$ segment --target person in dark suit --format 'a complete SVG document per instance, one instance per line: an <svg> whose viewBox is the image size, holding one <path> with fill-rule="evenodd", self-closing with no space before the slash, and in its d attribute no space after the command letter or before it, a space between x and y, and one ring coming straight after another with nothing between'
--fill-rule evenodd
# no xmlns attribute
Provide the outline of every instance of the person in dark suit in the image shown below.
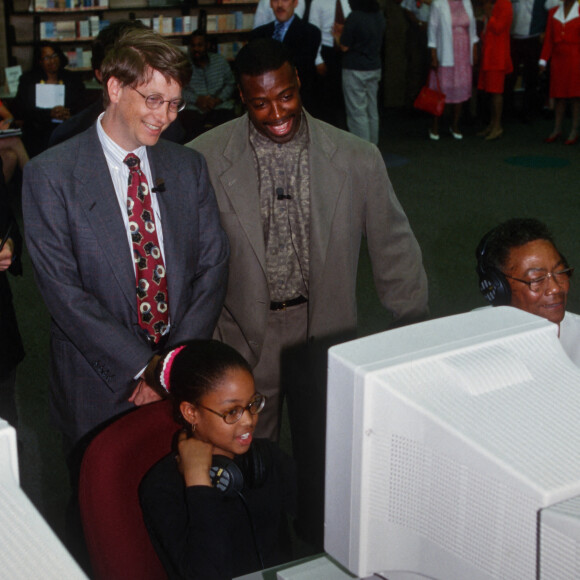
<svg viewBox="0 0 580 580"><path fill-rule="evenodd" d="M149 369L154 368L160 349L192 338L210 338L223 302L227 278L228 242L219 222L217 205L202 155L158 138L183 107L182 88L188 81L191 70L188 58L164 38L150 30L129 30L121 37L102 65L105 111L90 129L39 156L25 168L23 187L23 208L27 243L39 287L51 316L51 355L50 400L52 419L63 434L71 462L95 432L122 413L160 398L150 386Z"/></svg>
<svg viewBox="0 0 580 580"><path fill-rule="evenodd" d="M315 62L321 42L321 31L314 25L301 19L295 12L299 0L269 0L275 16L274 21L254 29L251 34L251 39L262 38L271 38L281 41L289 49L298 73L301 85L301 96L305 108L310 111L316 110L317 106L315 98L316 69Z"/></svg>
<svg viewBox="0 0 580 580"><path fill-rule="evenodd" d="M94 76L98 83L102 82L101 66L107 53L111 50L118 39L125 31L132 29L146 29L145 25L139 20L120 20L109 25L101 30L92 44L91 64ZM51 134L48 143L49 147L59 144L91 127L104 110L103 100L99 97L91 104L56 127ZM163 133L163 138L178 143L185 143L185 132L177 118Z"/></svg>
<svg viewBox="0 0 580 580"><path fill-rule="evenodd" d="M59 123L65 121L84 107L86 94L84 85L80 75L65 68L69 62L59 45L48 41L42 41L34 47L33 68L20 77L18 89L13 105L16 118L23 120L23 142L30 158L45 150L48 146L50 135ZM37 85L59 85L64 86L64 100L61 105L54 106L50 108L43 108L37 97Z"/></svg>
<svg viewBox="0 0 580 580"><path fill-rule="evenodd" d="M8 200L2 169L2 162L0 158L0 245L4 245L0 251L0 351L2 355L0 359L0 417L9 422L13 427L18 428L18 416L15 398L16 368L25 355L15 313L12 302L12 295L7 274L22 275L22 266L20 258L22 242L18 226Z"/></svg>

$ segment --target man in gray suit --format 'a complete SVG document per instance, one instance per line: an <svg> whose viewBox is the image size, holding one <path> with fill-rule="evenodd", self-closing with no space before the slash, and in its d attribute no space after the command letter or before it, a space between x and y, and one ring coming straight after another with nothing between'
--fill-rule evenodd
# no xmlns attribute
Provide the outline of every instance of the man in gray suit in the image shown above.
<svg viewBox="0 0 580 580"><path fill-rule="evenodd" d="M151 30L127 30L102 64L105 111L90 129L35 158L26 168L23 187L23 206L27 242L39 287L51 316L51 354L50 401L53 420L65 436L65 448L81 447L102 426L123 412L158 399L148 377L160 350L191 338L210 338L222 307L227 277L228 241L220 226L217 205L202 155L158 138L185 105L180 94L191 73L189 61L177 48Z"/></svg>
<svg viewBox="0 0 580 580"><path fill-rule="evenodd" d="M390 310L398 324L423 318L427 313L427 284L420 249L391 185L379 150L373 145L309 116L302 108L299 91L300 83L286 47L271 39L256 39L241 50L236 61L238 87L248 114L208 132L187 145L204 154L232 251L227 295L215 336L238 349L254 367L257 390L269 398L257 427L257 435L277 439L283 392L287 397L294 452L302 479L322 483L325 413L326 350L329 345L353 337L356 332L356 277L361 238L367 236L377 290L384 306ZM322 509L320 495L303 491L303 496L314 502L310 515Z"/></svg>

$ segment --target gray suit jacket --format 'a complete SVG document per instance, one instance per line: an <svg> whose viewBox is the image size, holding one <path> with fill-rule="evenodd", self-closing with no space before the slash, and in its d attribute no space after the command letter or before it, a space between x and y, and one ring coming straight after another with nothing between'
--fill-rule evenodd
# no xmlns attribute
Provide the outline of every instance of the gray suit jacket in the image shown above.
<svg viewBox="0 0 580 580"><path fill-rule="evenodd" d="M367 236L376 287L382 303L400 321L419 319L427 314L427 282L419 246L393 190L381 155L376 146L306 115L309 130L311 195L309 312L308 335L310 340L321 339L328 344L352 335L356 330L356 280L361 237ZM253 152L249 140L249 118L246 114L199 137L188 145L202 153L206 158L220 211L221 222L228 235L231 248L229 281L225 304L216 329L217 337L234 346L254 365L259 359L266 329L270 300L265 270L265 249Z"/></svg>
<svg viewBox="0 0 580 580"><path fill-rule="evenodd" d="M35 158L25 168L23 189L23 208L27 245L33 262L37 283L51 315L51 407L56 424L73 442L92 429L133 406L126 401L135 385L133 378L145 367L153 354L138 324L135 274L125 228L108 167L94 127ZM161 140L147 150L153 181L164 179L165 191L158 193L159 210L162 217L165 263L168 279L171 331L169 346L190 338L210 338L222 307L227 278L228 242L220 224L214 195L203 158L182 146Z"/></svg>

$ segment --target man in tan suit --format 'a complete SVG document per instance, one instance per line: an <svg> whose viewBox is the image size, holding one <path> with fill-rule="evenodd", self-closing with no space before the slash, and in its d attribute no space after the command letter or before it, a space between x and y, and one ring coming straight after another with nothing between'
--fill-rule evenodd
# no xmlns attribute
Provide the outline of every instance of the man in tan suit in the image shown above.
<svg viewBox="0 0 580 580"><path fill-rule="evenodd" d="M238 349L254 367L257 390L268 397L266 416L260 416L257 434L277 439L283 395L287 397L294 452L302 483L323 484L325 413L326 353L328 346L356 336L356 279L361 237L367 237L377 291L384 306L391 311L397 324L417 320L427 315L427 281L418 244L392 188L379 150L371 144L311 117L302 107L299 91L300 83L288 52L279 41L261 38L242 48L235 62L240 95L248 111L246 115L210 131L188 145L205 155L220 210L221 223L229 238L231 249L227 295L215 336ZM321 524L322 503L320 495L303 484L302 492L312 503L304 510Z"/></svg>

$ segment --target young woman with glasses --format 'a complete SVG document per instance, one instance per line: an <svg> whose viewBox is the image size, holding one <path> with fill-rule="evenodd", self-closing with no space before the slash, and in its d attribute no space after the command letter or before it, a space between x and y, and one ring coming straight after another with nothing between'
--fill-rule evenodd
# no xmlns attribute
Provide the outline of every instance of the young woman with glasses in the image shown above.
<svg viewBox="0 0 580 580"><path fill-rule="evenodd" d="M176 452L160 461L144 478L140 491L143 513L153 544L170 578L201 578L209 580L234 577L277 564L290 559L286 514L294 511L296 487L292 462L270 441L252 438L258 417L266 402L265 397L255 391L252 371L245 359L234 349L218 341L192 341L170 351L160 358L156 368L156 381L173 401L175 416L185 426L176 439Z"/></svg>

